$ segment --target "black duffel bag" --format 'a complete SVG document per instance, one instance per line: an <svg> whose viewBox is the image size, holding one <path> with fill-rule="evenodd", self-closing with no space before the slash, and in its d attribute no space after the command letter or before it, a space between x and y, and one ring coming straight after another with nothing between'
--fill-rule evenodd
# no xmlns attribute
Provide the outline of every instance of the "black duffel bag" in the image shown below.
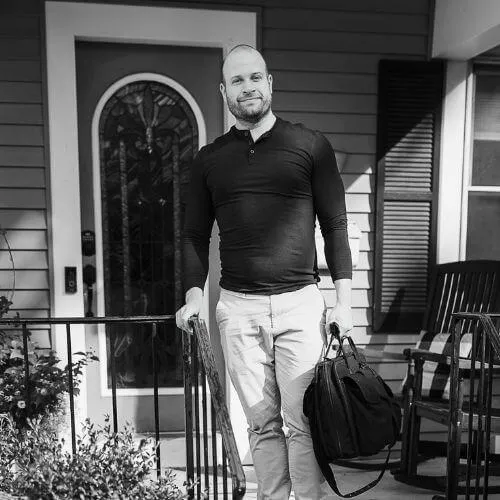
<svg viewBox="0 0 500 500"><path fill-rule="evenodd" d="M314 377L304 395L303 410L309 421L316 459L326 479L336 494L346 498L351 498L364 492L376 485L382 477L386 469L392 447L398 438L401 424L401 408L395 399L391 390L383 380L367 363L363 355L359 353L351 337L347 336L340 337L338 328L333 325L330 341L321 361L316 365ZM374 455L389 445L387 458L378 478L361 488L346 495L339 492L330 464L337 460ZM331 360L328 356L335 338L338 342L337 355Z"/></svg>

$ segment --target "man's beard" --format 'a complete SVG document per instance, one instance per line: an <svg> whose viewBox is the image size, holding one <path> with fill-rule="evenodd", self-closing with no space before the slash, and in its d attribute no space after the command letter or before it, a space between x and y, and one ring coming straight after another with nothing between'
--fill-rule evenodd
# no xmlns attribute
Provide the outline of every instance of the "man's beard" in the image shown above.
<svg viewBox="0 0 500 500"><path fill-rule="evenodd" d="M237 119L245 122L254 124L258 122L270 111L272 99L270 95L266 98L262 97L261 105L256 108L252 109L247 109L242 106L237 100L227 100L228 107L230 111L235 117Z"/></svg>

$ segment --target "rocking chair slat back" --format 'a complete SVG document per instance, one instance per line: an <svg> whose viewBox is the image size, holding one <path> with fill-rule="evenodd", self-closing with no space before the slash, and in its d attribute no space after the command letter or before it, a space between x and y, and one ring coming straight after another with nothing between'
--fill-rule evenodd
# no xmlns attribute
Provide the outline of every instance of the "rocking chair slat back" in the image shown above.
<svg viewBox="0 0 500 500"><path fill-rule="evenodd" d="M472 261L455 262L438 265L433 275L430 289L430 293L427 310L424 319L424 331L437 333L446 332L451 332L452 318L452 312L492 312L500 308L500 261L486 260L470 260Z"/></svg>

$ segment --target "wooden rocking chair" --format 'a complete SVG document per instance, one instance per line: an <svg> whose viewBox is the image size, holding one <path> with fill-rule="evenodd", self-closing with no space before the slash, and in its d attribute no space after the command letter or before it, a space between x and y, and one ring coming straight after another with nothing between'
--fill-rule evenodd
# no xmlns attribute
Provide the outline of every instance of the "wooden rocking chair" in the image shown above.
<svg viewBox="0 0 500 500"><path fill-rule="evenodd" d="M447 360L451 367L451 383L449 403L445 407L415 399L413 403L413 413L446 424L448 428L448 445L446 475L446 496L435 495L432 500L456 500L459 493L469 498L471 494L476 498L488 499L489 493L500 493L500 485L491 486L489 472L495 469L495 475L499 475L498 464L493 465L492 437L500 435L500 414L498 390L500 358L500 334L493 321L500 319L500 314L456 313L453 317L452 353ZM472 346L471 355L466 358L460 356L461 345L464 335L472 336ZM463 486L458 485L461 480L466 481ZM465 388L467 380L469 387ZM465 447L465 453L460 452Z"/></svg>
<svg viewBox="0 0 500 500"><path fill-rule="evenodd" d="M444 489L445 482L417 475L417 465L421 456L429 457L446 455L448 443L421 441L420 436L421 418L427 418L448 426L449 418L450 390L453 385L450 381L451 369L451 359L456 348L461 358L472 360L476 341L470 326L462 328L460 337L453 345L453 314L458 312L467 313L485 313L500 309L500 261L464 261L437 265L431 280L429 300L423 324L422 336L415 349L405 349L404 356L409 364L403 392L403 417L401 463L400 469L394 472L395 478L404 482L439 490ZM466 380L470 374L470 371L461 371L461 377Z"/></svg>

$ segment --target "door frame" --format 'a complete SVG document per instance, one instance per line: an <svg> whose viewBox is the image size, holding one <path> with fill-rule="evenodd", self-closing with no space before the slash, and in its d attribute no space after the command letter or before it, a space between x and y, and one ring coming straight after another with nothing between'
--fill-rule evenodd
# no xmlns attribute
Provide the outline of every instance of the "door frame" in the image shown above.
<svg viewBox="0 0 500 500"><path fill-rule="evenodd" d="M221 48L224 56L235 45L242 43L256 46L258 39L258 10L237 11L209 9L108 4L46 1L45 6L45 26L48 130L50 149L49 158L50 206L48 216L50 221L51 275L51 314L56 317L84 317L82 275L81 234L75 55L75 40L123 43L134 43L213 47ZM66 360L65 328L62 324L53 331L54 346L61 360ZM64 280L64 270L66 266L77 267L77 292L72 294L65 293ZM77 420L85 419L87 390L84 377L80 385L80 393L75 402ZM84 327L76 325L72 329L73 351L81 351L85 349ZM228 388L228 401L233 423L241 420L242 414L234 391ZM235 121L224 106L224 130L228 129ZM210 307L214 307L213 296L215 287L207 285ZM235 429L235 434L245 434L245 430ZM215 94L217 82L213 82ZM207 283L211 281L211 271Z"/></svg>

